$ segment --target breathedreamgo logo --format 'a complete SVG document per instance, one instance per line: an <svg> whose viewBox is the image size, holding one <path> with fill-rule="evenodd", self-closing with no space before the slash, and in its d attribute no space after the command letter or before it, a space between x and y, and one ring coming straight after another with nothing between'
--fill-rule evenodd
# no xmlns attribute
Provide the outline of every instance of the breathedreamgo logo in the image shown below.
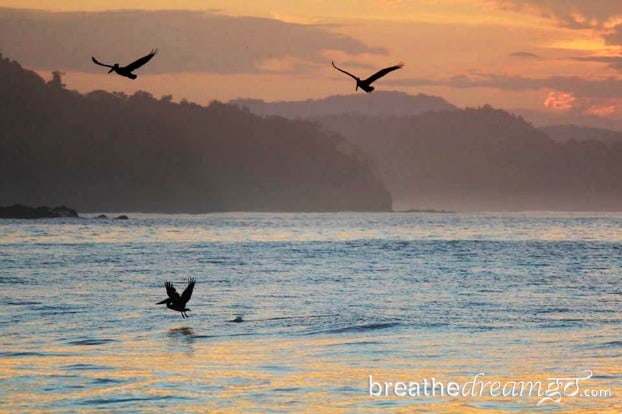
<svg viewBox="0 0 622 414"><path fill-rule="evenodd" d="M478 373L470 380L463 383L452 381L442 381L435 378L427 378L417 381L387 381L383 382L375 381L371 374L368 378L368 392L371 397L402 397L419 398L444 396L455 397L474 398L488 396L493 397L534 397L539 399L536 405L541 405L547 403L560 403L566 397L607 398L613 396L610 389L589 389L583 383L593 376L592 370L586 370L583 376L571 377L551 377L544 380L519 380L499 381L487 380L485 373Z"/></svg>

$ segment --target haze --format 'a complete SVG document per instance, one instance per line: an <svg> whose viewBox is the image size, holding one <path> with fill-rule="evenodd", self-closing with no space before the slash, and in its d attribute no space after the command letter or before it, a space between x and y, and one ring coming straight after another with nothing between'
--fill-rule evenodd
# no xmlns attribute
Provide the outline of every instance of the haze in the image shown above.
<svg viewBox="0 0 622 414"><path fill-rule="evenodd" d="M223 0L207 1L92 1L0 0L0 51L49 79L51 70L62 70L68 88L85 92L100 89L131 93L142 88L157 96L172 94L175 100L184 98L204 105L212 100L226 101L237 98L253 98L271 101L308 99L355 92L353 84L330 67L331 59L364 76L381 67L405 61L406 68L377 83L381 89L441 96L459 106L477 106L485 104L511 109L517 108L593 116L605 121L622 118L620 99L622 59L619 52L622 41L622 3L616 0L587 1L575 0L473 0L401 1L397 0L299 1L274 0L257 2ZM89 62L92 55L104 61L126 63L158 46L161 53L138 73L140 78L134 82L111 75Z"/></svg>

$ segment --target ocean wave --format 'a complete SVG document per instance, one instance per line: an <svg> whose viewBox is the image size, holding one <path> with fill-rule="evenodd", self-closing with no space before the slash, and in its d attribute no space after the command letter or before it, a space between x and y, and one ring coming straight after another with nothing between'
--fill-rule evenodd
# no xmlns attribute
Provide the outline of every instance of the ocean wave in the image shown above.
<svg viewBox="0 0 622 414"><path fill-rule="evenodd" d="M387 329L394 328L403 324L400 322L382 322L380 323L371 323L359 325L353 325L336 328L324 329L316 330L306 333L310 335L325 334L359 333L371 331Z"/></svg>
<svg viewBox="0 0 622 414"><path fill-rule="evenodd" d="M68 341L67 342L68 344L76 346L93 346L106 344L114 342L119 342L115 339L110 339L106 338L102 339L94 338L86 338L84 339Z"/></svg>

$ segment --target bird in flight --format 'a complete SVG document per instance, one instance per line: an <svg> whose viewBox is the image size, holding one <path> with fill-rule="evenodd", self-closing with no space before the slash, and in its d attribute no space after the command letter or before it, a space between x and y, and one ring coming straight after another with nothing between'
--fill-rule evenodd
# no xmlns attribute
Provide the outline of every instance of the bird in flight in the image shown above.
<svg viewBox="0 0 622 414"><path fill-rule="evenodd" d="M189 316L185 313L191 309L186 308L186 303L190 300L193 290L195 284L195 280L193 278L189 278L187 287L180 296L171 282L165 282L165 287L167 292L168 298L156 303L159 304L166 304L167 308L177 311L181 313L182 318L186 318Z"/></svg>
<svg viewBox="0 0 622 414"><path fill-rule="evenodd" d="M102 66L110 68L109 73L113 72L113 71L119 75L132 79L132 80L137 78L137 75L132 72L145 64L150 60L158 53L158 49L152 49L148 55L142 57L131 63L126 66L121 67L118 63L113 64L115 65L110 65L99 62L95 57L92 57L92 61L96 64Z"/></svg>
<svg viewBox="0 0 622 414"><path fill-rule="evenodd" d="M380 70L374 74L363 80L352 74L338 67L332 62L331 62L334 68L356 80L356 91L359 87L365 91L365 92L370 93L375 89L371 84L378 79L395 70L402 68L404 65L403 63L393 66L385 68Z"/></svg>

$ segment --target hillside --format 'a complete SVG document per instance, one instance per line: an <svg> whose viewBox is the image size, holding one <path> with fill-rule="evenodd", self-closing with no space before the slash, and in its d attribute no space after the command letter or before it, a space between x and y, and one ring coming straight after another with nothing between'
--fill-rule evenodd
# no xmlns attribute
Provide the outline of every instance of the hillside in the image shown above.
<svg viewBox="0 0 622 414"><path fill-rule="evenodd" d="M266 211L333 211L344 210L385 211L391 208L391 196L371 170L367 156L339 136L322 132L317 124L274 117L264 119L232 105L217 103L204 107L186 102L174 103L169 96L157 100L145 91L130 95L97 91L84 95L65 89L58 73L49 82L0 55L0 205L19 203L31 205L70 205L80 211L204 212L241 210Z"/></svg>
<svg viewBox="0 0 622 414"><path fill-rule="evenodd" d="M355 115L336 115L319 118L326 130L341 134L375 158L377 167L393 196L395 209L426 208L461 210L622 210L622 143L590 141L559 143L521 118L504 111L485 106L477 109L470 108L454 111L429 112L413 116L390 119Z"/></svg>

